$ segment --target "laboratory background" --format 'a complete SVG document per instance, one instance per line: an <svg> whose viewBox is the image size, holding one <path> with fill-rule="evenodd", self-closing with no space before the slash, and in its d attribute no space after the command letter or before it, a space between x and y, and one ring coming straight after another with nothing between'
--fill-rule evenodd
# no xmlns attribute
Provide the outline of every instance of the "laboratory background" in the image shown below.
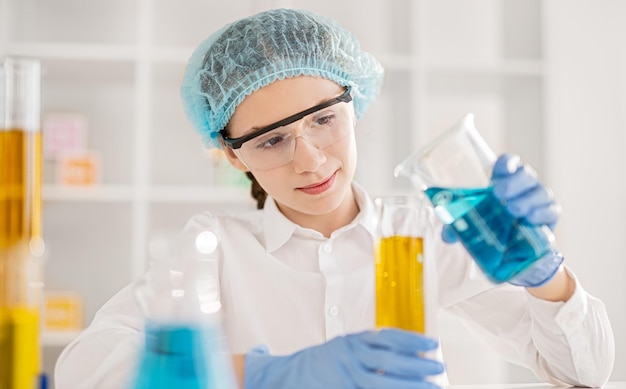
<svg viewBox="0 0 626 389"><path fill-rule="evenodd" d="M44 142L43 193L43 234L46 241L44 318L42 334L44 369L50 377L58 354L114 293L141 274L167 237L179 230L190 215L203 210L255 208L246 178L229 167L218 151L205 151L183 113L178 91L186 61L197 43L227 22L268 8L291 7L311 9L336 19L356 35L365 49L373 53L387 69L382 95L356 127L361 157L356 179L374 195L415 191L408 181L393 176L393 167L412 151L471 111L478 129L494 150L516 152L534 167L562 205L563 213L556 230L558 246L588 292L604 301L615 332L617 352L612 381L626 381L626 111L626 3L622 0L229 0L0 0L0 54L41 59L41 120ZM537 382L531 372L503 361L478 341L453 318L442 313L438 327L452 384Z"/></svg>

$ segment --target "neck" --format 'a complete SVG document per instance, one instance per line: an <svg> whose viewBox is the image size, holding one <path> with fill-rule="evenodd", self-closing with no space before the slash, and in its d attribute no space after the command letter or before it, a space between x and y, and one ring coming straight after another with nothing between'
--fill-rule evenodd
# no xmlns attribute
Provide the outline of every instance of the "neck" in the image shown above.
<svg viewBox="0 0 626 389"><path fill-rule="evenodd" d="M340 205L336 209L329 213L321 215L311 214L301 214L303 213L294 214L293 210L288 209L277 203L280 210L288 218L302 227L312 229L321 233L327 238L336 230L352 222L358 213L359 209L353 191L350 189L350 193L345 197Z"/></svg>

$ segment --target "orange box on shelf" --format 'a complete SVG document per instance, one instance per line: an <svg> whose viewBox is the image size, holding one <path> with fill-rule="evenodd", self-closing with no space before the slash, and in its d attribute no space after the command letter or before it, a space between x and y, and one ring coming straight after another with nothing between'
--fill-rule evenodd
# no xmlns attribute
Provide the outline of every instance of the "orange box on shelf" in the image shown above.
<svg viewBox="0 0 626 389"><path fill-rule="evenodd" d="M82 297L77 292L46 292L44 296L43 329L50 331L69 331L82 329L83 323Z"/></svg>
<svg viewBox="0 0 626 389"><path fill-rule="evenodd" d="M100 157L98 153L94 151L83 151L85 152L64 153L59 156L58 163L58 180L59 184L69 186L91 187L97 185L100 181Z"/></svg>

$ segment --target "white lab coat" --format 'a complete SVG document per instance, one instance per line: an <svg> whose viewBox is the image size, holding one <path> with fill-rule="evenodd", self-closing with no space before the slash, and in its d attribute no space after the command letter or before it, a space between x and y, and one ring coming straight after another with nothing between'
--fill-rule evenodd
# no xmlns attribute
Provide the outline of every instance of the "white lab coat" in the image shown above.
<svg viewBox="0 0 626 389"><path fill-rule="evenodd" d="M373 202L358 185L353 185L361 212L354 221L325 239L320 233L297 226L282 215L270 197L264 209L236 215L220 215L200 214L191 219L186 228L199 230L207 226L217 229L222 238L221 295L224 326L232 353L242 353L263 343L275 354L287 354L311 345L322 343L336 336L372 328L374 323L373 232ZM523 288L506 284L494 285L481 273L459 244L449 245L433 238L438 282L438 306L458 316L477 335L507 360L530 368L542 380L557 384L599 386L608 380L614 361L614 338L603 303L589 295L576 280L575 294L565 303L543 301L532 296ZM133 297L131 284L119 292L99 310L90 326L63 351L57 363L55 374L57 388L124 388L134 368L137 353L143 342L143 318Z"/></svg>

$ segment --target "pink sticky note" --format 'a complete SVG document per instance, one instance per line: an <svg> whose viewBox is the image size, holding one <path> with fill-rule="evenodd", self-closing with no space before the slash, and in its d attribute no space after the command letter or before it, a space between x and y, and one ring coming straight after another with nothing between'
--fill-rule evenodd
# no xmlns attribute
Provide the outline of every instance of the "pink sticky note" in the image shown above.
<svg viewBox="0 0 626 389"><path fill-rule="evenodd" d="M84 115L78 114L49 114L44 120L43 130L44 152L46 158L56 159L61 154L67 152L80 151L86 148L87 119Z"/></svg>

